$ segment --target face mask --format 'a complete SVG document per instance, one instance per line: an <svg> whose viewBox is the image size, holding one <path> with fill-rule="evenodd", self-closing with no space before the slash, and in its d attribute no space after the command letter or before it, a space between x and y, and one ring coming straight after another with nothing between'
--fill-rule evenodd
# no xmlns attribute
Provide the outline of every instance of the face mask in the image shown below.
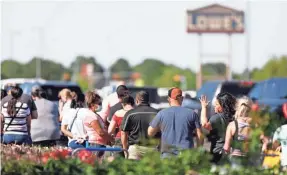
<svg viewBox="0 0 287 175"><path fill-rule="evenodd" d="M95 112L100 112L102 110L102 106L100 104L97 109L96 108Z"/></svg>

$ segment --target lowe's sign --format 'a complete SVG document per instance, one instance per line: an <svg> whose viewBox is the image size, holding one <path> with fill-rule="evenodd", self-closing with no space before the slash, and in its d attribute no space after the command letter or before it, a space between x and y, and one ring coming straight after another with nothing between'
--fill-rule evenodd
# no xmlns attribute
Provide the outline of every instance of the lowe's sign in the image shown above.
<svg viewBox="0 0 287 175"><path fill-rule="evenodd" d="M230 33L228 34L235 33L244 33L244 12L233 9L216 4L194 10L188 10L187 13L187 32L190 33Z"/></svg>

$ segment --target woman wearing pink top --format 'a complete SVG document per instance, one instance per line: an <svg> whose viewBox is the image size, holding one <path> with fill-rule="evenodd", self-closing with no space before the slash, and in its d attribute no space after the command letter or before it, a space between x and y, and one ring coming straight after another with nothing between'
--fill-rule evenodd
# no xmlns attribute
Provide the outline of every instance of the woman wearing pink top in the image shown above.
<svg viewBox="0 0 287 175"><path fill-rule="evenodd" d="M99 108L101 101L101 99L99 95L93 92L87 92L85 99L87 104L88 110L86 118L84 120L84 126L88 136L88 141L90 145L90 146L97 147L101 147L105 148L108 143L109 142L113 140L113 138L108 134L107 129L103 120L96 112ZM104 152L102 151L100 152L99 152L97 156L99 157L103 156Z"/></svg>

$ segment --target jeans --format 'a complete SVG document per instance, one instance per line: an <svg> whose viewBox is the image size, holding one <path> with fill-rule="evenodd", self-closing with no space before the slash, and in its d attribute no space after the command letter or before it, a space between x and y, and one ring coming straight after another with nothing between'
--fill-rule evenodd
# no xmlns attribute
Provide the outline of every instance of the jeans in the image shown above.
<svg viewBox="0 0 287 175"><path fill-rule="evenodd" d="M28 135L12 134L4 134L3 137L3 143L6 144L15 144L19 145L26 144L31 145L32 143L31 137Z"/></svg>
<svg viewBox="0 0 287 175"><path fill-rule="evenodd" d="M76 140L74 140L68 143L68 147L69 147L73 149L81 148L85 148L86 143L85 142L87 141L84 141L81 145L80 143L76 143Z"/></svg>

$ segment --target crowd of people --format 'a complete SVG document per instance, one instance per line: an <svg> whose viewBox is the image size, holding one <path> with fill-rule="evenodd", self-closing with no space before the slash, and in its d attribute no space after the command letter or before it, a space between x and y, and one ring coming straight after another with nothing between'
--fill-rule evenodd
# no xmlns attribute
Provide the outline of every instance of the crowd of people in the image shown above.
<svg viewBox="0 0 287 175"><path fill-rule="evenodd" d="M208 140L211 144L210 151L212 158L211 162L215 164L220 164L223 156L227 154L231 157L231 163L241 165L247 162L248 146L252 131L250 113L252 102L248 97L244 97L237 99L230 94L225 92L218 94L214 106L215 114L211 116L207 116L209 103L206 96L203 95L200 99L202 108L200 114L181 105L184 98L181 88L171 88L168 92L168 100L170 107L159 111L151 107L149 103L150 96L148 92L142 91L137 93L135 99L130 95L129 90L125 85L119 85L114 93L102 101L101 97L95 91L88 91L85 95L85 102L78 101L76 94L68 89L63 89L59 94L59 103L58 105L46 99L45 92L39 87L34 87L31 94L23 94L23 90L17 86L12 87L7 91L1 90L1 141L5 144L23 144L45 146L53 146L57 145L58 141L67 139L67 146L72 149L83 148L90 146L103 148L108 147L119 147L129 151L127 155L125 152L119 152L114 156L120 156L130 159L138 160L145 156L146 153L152 151L159 151L162 158L167 158L179 155L182 150L190 149L203 146L204 142L204 135L207 135ZM285 122L275 133L272 141L274 149L281 150L281 165L284 170L287 166L287 125ZM268 141L262 138L263 151ZM103 151L99 151L96 156L101 157L106 153Z"/></svg>

